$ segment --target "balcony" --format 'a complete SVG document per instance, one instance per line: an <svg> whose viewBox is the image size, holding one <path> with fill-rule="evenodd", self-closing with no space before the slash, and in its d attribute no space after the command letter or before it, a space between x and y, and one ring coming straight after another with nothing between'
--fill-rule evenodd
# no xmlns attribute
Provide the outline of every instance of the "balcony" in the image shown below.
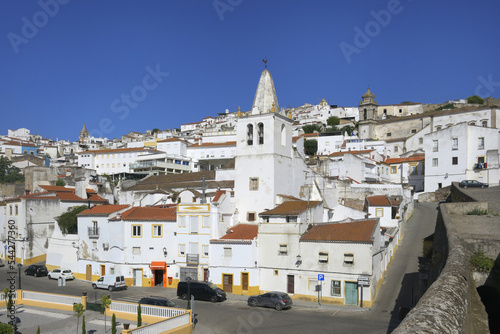
<svg viewBox="0 0 500 334"><path fill-rule="evenodd" d="M88 237L91 238L99 238L99 228L93 227L88 227Z"/></svg>
<svg viewBox="0 0 500 334"><path fill-rule="evenodd" d="M473 168L476 169L487 169L487 163L476 163L478 164L474 164Z"/></svg>
<svg viewBox="0 0 500 334"><path fill-rule="evenodd" d="M186 253L186 263L189 264L199 264L199 254L193 254L188 253L187 255Z"/></svg>

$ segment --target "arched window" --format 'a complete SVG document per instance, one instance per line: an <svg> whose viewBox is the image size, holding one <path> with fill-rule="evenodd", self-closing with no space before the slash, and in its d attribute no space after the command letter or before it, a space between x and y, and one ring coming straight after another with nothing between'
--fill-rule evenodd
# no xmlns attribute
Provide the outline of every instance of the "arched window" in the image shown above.
<svg viewBox="0 0 500 334"><path fill-rule="evenodd" d="M264 124L262 123L258 123L258 144L264 144Z"/></svg>
<svg viewBox="0 0 500 334"><path fill-rule="evenodd" d="M366 120L367 118L367 110L365 107L364 112L364 118L362 119Z"/></svg>
<svg viewBox="0 0 500 334"><path fill-rule="evenodd" d="M284 124L282 124L281 127L281 145L284 146L286 145L286 129Z"/></svg>
<svg viewBox="0 0 500 334"><path fill-rule="evenodd" d="M247 127L247 144L249 145L253 145L253 126L252 124L248 124Z"/></svg>

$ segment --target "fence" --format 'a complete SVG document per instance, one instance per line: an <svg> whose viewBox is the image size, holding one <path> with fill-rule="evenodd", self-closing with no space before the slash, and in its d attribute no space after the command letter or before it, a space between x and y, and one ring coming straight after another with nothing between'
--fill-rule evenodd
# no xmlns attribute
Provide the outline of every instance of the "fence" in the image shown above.
<svg viewBox="0 0 500 334"><path fill-rule="evenodd" d="M169 319L168 319L127 331L125 330L121 333L140 334L154 334L163 333L174 330L179 330L179 328L185 328L187 333L191 332L190 328L191 328L190 320L191 314L189 313L184 313Z"/></svg>

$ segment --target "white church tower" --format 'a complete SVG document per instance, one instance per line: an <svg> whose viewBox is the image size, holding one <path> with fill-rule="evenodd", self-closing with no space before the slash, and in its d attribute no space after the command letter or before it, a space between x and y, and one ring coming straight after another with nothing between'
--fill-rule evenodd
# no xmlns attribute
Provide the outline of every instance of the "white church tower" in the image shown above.
<svg viewBox="0 0 500 334"><path fill-rule="evenodd" d="M279 107L274 85L271 74L266 68L262 73L259 81L251 112L246 116L237 117L237 137L235 167L235 194L237 198L236 207L238 211L238 222L258 223L258 214L267 209L275 208L277 194L291 195L297 192L293 190L292 126L293 120L281 113Z"/></svg>

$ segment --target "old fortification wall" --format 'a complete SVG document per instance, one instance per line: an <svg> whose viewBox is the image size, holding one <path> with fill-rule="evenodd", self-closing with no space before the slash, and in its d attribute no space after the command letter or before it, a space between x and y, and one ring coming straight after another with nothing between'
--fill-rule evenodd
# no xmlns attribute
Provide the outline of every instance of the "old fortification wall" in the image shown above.
<svg viewBox="0 0 500 334"><path fill-rule="evenodd" d="M434 249L431 270L429 274L429 282L433 282L426 292L419 301L393 333L488 333L488 318L475 286L466 250L449 214L447 206L452 206L456 204L441 204L434 239Z"/></svg>

